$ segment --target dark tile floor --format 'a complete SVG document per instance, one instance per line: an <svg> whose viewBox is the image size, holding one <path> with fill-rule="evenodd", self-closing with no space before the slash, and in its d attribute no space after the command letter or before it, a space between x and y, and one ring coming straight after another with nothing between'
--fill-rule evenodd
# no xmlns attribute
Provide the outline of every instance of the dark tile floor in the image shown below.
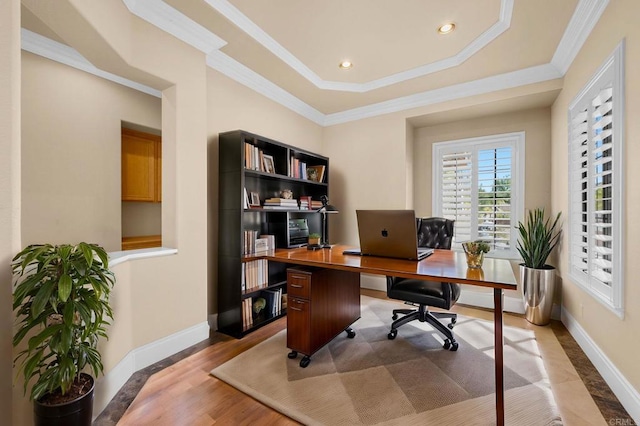
<svg viewBox="0 0 640 426"><path fill-rule="evenodd" d="M636 426L636 424L623 407L604 380L562 323L558 321L551 321L551 327L568 357L586 386L607 423L613 425ZM220 338L218 334L214 332L210 338L148 367L135 373L120 390L94 422L95 426L106 426L115 425L123 415L149 377L155 373L217 342Z"/></svg>
<svg viewBox="0 0 640 426"><path fill-rule="evenodd" d="M602 377L563 324L559 321L552 321L551 326L553 331L568 357L588 390L603 416L608 425L614 425L635 426L636 424L621 404Z"/></svg>

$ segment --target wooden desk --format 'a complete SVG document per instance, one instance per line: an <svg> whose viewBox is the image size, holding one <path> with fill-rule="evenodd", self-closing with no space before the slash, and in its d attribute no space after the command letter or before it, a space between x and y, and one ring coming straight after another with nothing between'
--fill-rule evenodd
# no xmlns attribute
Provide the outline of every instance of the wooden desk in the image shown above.
<svg viewBox="0 0 640 426"><path fill-rule="evenodd" d="M337 245L330 249L311 251L304 248L288 250L277 250L264 256L270 260L290 264L312 266L354 272L422 279L441 280L492 288L494 289L494 325L496 408L497 425L504 426L504 387L503 364L503 289L514 290L518 288L510 262L504 259L485 258L482 271L468 269L464 253L447 250L436 250L433 255L419 262L387 258L346 255L342 254L343 250L351 247Z"/></svg>

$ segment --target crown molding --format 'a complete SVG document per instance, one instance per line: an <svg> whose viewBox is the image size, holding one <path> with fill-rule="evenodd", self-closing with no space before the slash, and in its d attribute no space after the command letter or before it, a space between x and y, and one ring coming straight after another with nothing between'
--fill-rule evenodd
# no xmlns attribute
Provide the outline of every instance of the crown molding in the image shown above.
<svg viewBox="0 0 640 426"><path fill-rule="evenodd" d="M135 15L168 33L199 50L205 53L209 53L224 46L228 43L218 36L181 13L161 0L122 0L130 12Z"/></svg>
<svg viewBox="0 0 640 426"><path fill-rule="evenodd" d="M349 92L362 93L388 86L401 82L433 73L457 66L464 62L507 30L510 26L514 0L501 0L500 16L497 22L454 56L418 67L364 83L351 83L323 80L309 68L235 7L227 0L205 0L209 5L229 20L310 82L320 89Z"/></svg>
<svg viewBox="0 0 640 426"><path fill-rule="evenodd" d="M610 0L580 0L551 62L547 64L407 96L326 115L227 55L218 50L225 42L160 0L123 0L131 12L205 53L207 65L234 80L321 126L329 126L452 100L545 81L563 77L572 62L605 9ZM22 28L22 49L82 70L154 96L161 97L160 91L100 70L94 66L72 48L26 30ZM513 0L503 0L500 22L508 23L512 12ZM205 0L210 3L230 4L225 0ZM162 12L152 12L147 9L162 8ZM475 40L481 45L483 35ZM195 25L199 30L186 29ZM494 27L486 32L500 30ZM492 34L485 36L490 41ZM476 46L466 47L471 51ZM452 64L457 60L449 58Z"/></svg>
<svg viewBox="0 0 640 426"><path fill-rule="evenodd" d="M609 3L609 0L580 0L551 61L552 64L557 67L563 75L565 74L591 32Z"/></svg>
<svg viewBox="0 0 640 426"><path fill-rule="evenodd" d="M92 64L77 51L73 48L40 35L23 28L21 30L21 48L26 51L92 74L110 81L156 97L161 98L161 91L116 75L99 69Z"/></svg>
<svg viewBox="0 0 640 426"><path fill-rule="evenodd" d="M340 112L326 115L324 125L329 126L376 116L435 104L443 102L492 92L556 79L562 77L556 67L550 64L545 64L507 73L415 94Z"/></svg>
<svg viewBox="0 0 640 426"><path fill-rule="evenodd" d="M321 126L324 126L325 115L275 84L229 56L219 51L213 51L206 56L206 61L207 65L243 85L261 94L271 100L287 108Z"/></svg>

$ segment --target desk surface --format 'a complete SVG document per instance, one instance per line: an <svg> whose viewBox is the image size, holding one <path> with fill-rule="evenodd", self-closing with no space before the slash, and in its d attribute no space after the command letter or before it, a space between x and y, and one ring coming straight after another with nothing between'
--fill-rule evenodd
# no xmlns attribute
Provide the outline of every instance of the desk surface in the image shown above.
<svg viewBox="0 0 640 426"><path fill-rule="evenodd" d="M331 249L323 249L314 251L308 250L304 247L297 249L279 249L261 256L271 260L300 265L323 267L330 265L332 269L337 269L356 272L411 278L418 278L449 281L498 289L516 290L517 286L510 261L502 259L485 258L483 268L478 270L467 268L465 254L449 250L435 250L433 254L420 262L398 259L368 256L348 255L341 254L345 249L353 247L341 245L336 245Z"/></svg>

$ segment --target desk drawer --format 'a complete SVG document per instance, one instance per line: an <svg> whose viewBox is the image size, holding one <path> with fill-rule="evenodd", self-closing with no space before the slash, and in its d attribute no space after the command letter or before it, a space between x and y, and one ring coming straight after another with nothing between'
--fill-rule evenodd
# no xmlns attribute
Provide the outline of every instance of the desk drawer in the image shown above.
<svg viewBox="0 0 640 426"><path fill-rule="evenodd" d="M311 278L313 273L292 268L287 270L287 292L290 297L298 297L306 299L310 299Z"/></svg>
<svg viewBox="0 0 640 426"><path fill-rule="evenodd" d="M287 311L287 347L295 351L298 351L306 355L310 355L313 351L311 347L311 338L310 303L308 300L294 297L289 299Z"/></svg>

